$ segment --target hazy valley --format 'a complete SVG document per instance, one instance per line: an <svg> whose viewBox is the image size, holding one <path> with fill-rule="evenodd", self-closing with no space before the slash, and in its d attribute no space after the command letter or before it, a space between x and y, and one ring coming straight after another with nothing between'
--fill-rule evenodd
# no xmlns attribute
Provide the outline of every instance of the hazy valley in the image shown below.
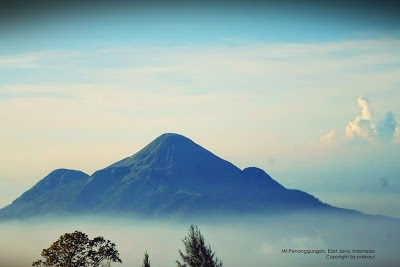
<svg viewBox="0 0 400 267"><path fill-rule="evenodd" d="M103 236L116 244L121 256L122 264L115 263L111 266L140 266L144 251L149 251L152 266L162 266L169 267L176 266L175 260L179 259L178 250L184 248L181 239L186 235L188 227L191 223L197 224L217 256L223 260L225 266L239 267L244 266L283 266L346 266L397 266L400 259L397 250L400 245L400 226L399 222L384 220L374 220L363 218L350 218L346 216L325 216L304 213L281 216L246 216L228 217L217 219L204 218L197 220L168 221L158 220L137 220L120 217L104 217L56 218L46 217L20 221L0 222L0 249L1 253L0 260L2 267L15 267L30 266L33 260L39 259L41 250L50 246L58 237L66 232L80 230L88 234L92 238L99 235ZM347 250L358 249L375 250L373 260L363 259L356 260L348 259L326 259L326 254L337 255L345 255L341 253L306 254L302 253L289 254L281 253L282 249L309 250L315 250L342 249Z"/></svg>

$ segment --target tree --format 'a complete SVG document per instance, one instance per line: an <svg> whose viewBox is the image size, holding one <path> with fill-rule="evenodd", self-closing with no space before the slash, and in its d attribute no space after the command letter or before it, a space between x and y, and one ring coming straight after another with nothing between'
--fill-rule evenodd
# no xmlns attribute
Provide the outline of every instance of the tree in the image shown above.
<svg viewBox="0 0 400 267"><path fill-rule="evenodd" d="M206 246L204 238L201 233L199 229L195 226L191 225L189 229L189 234L182 240L185 246L186 256L179 249L179 254L183 261L183 263L176 261L178 267L222 267L223 265L222 261L217 258L217 256L214 260L215 254L216 253L212 251L210 245Z"/></svg>
<svg viewBox="0 0 400 267"><path fill-rule="evenodd" d="M45 260L38 260L32 263L32 266L39 267L97 267L110 265L110 262L116 262L123 263L119 257L119 253L116 249L116 245L100 236L90 240L86 234L79 231L76 231L72 233L67 233L63 235L47 249L43 249L41 254Z"/></svg>
<svg viewBox="0 0 400 267"><path fill-rule="evenodd" d="M142 267L150 267L149 253L148 255L147 250L144 255L144 257Z"/></svg>

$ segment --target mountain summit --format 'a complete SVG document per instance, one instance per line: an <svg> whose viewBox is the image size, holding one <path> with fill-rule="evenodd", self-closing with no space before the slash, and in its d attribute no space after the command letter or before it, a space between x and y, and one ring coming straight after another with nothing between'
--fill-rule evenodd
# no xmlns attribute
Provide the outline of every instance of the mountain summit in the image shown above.
<svg viewBox="0 0 400 267"><path fill-rule="evenodd" d="M241 170L229 162L220 158L191 140L181 135L172 133L166 133L157 138L137 153L96 172L89 176L81 172L62 169L54 171L44 178L10 205L0 210L0 218L17 218L34 215L67 213L65 214L89 214L94 213L155 216L184 216L225 212L230 213L247 212L256 213L293 211L302 209L325 210L334 208L301 191L287 189L274 180L260 168L251 167Z"/></svg>

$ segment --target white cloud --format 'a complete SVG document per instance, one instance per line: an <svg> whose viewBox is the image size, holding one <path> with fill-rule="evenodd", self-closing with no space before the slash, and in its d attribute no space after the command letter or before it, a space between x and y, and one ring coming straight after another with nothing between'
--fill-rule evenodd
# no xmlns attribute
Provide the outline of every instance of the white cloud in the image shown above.
<svg viewBox="0 0 400 267"><path fill-rule="evenodd" d="M364 97L360 97L356 100L361 109L361 114L357 116L354 120L348 123L345 129L345 133L344 137L348 140L366 141L368 142L383 141L396 143L400 143L400 122L395 121L395 117L393 112L388 112L383 120L377 122L377 126L375 126L373 113L370 105L370 101ZM341 137L336 134L336 130L334 129L323 135L320 137L320 141L324 143L332 143L336 139Z"/></svg>
<svg viewBox="0 0 400 267"><path fill-rule="evenodd" d="M44 51L23 53L21 54L4 56L0 55L0 69L47 69L59 69L62 67L67 65L73 61L77 64L76 59L85 54L79 51L57 50L46 50Z"/></svg>
<svg viewBox="0 0 400 267"><path fill-rule="evenodd" d="M368 99L367 99L363 97L359 97L357 100L358 103L362 110L361 109L362 114L361 118L367 120L371 120L372 116L371 108L370 108Z"/></svg>
<svg viewBox="0 0 400 267"><path fill-rule="evenodd" d="M400 144L400 121L396 123L398 124L397 125L395 130L393 142L399 144Z"/></svg>
<svg viewBox="0 0 400 267"><path fill-rule="evenodd" d="M345 130L346 136L351 139L359 138L363 140L372 141L376 132L375 127L371 122L372 116L372 112L369 104L369 100L363 97L360 97L356 100L361 108L361 115L357 116L354 120L348 123Z"/></svg>
<svg viewBox="0 0 400 267"><path fill-rule="evenodd" d="M326 134L320 137L321 142L326 143L328 144L333 142L336 138L336 131L337 130L333 129Z"/></svg>
<svg viewBox="0 0 400 267"><path fill-rule="evenodd" d="M9 68L18 73L19 69L36 68L48 71L53 70L58 74L61 70L65 80L60 82L68 83L78 77L87 81L103 84L108 82L117 83L123 83L131 88L137 88L143 90L168 87L181 88L184 81L192 87L210 90L224 90L227 86L231 90L239 90L255 88L261 88L266 91L275 91L280 88L293 88L300 89L304 86L310 87L310 83L319 90L323 89L327 92L334 88L342 88L345 80L348 87L350 82L364 83L354 85L353 91L363 92L375 79L381 79L382 75L386 75L384 81L400 81L398 73L392 69L382 72L374 72L369 70L388 64L397 64L400 59L400 53L397 49L400 45L400 40L392 39L367 40L314 43L245 43L237 46L209 45L200 45L165 47L132 47L114 48L92 51L85 51L51 50L4 57L0 57L0 68ZM377 77L364 75L364 70L368 71L370 75L381 75ZM357 75L362 76L359 81ZM339 72L341 77L336 77Z"/></svg>

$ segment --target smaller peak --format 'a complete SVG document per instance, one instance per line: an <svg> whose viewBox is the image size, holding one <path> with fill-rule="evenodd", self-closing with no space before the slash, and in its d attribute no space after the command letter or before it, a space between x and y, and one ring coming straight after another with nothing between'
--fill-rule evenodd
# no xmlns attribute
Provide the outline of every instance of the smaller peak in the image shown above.
<svg viewBox="0 0 400 267"><path fill-rule="evenodd" d="M248 167L244 169L243 168L243 173L248 176L261 177L270 177L265 171L259 168L255 167Z"/></svg>
<svg viewBox="0 0 400 267"><path fill-rule="evenodd" d="M248 167L243 170L243 174L250 180L255 181L266 181L269 185L270 187L281 188L279 189L283 189L285 188L273 179L263 170L259 168L255 167Z"/></svg>
<svg viewBox="0 0 400 267"><path fill-rule="evenodd" d="M41 182L52 183L68 183L68 182L87 178L89 175L81 171L68 169L60 168L62 169L58 169L54 170L41 180Z"/></svg>
<svg viewBox="0 0 400 267"><path fill-rule="evenodd" d="M266 173L265 171L257 167L248 167L244 169L243 168L243 172L254 173Z"/></svg>
<svg viewBox="0 0 400 267"><path fill-rule="evenodd" d="M50 172L45 178L52 179L54 178L52 177L59 177L63 176L72 171L73 172L75 171L64 168L58 168L60 169L56 169Z"/></svg>
<svg viewBox="0 0 400 267"><path fill-rule="evenodd" d="M69 171L71 171L71 170L64 168L58 168L60 169L56 169L50 172L49 174L56 174L65 173Z"/></svg>
<svg viewBox="0 0 400 267"><path fill-rule="evenodd" d="M82 172L83 171L69 169L63 168L58 168L60 169L56 169L50 172L47 176L60 175L67 174L65 173L76 174L83 174L88 175Z"/></svg>

